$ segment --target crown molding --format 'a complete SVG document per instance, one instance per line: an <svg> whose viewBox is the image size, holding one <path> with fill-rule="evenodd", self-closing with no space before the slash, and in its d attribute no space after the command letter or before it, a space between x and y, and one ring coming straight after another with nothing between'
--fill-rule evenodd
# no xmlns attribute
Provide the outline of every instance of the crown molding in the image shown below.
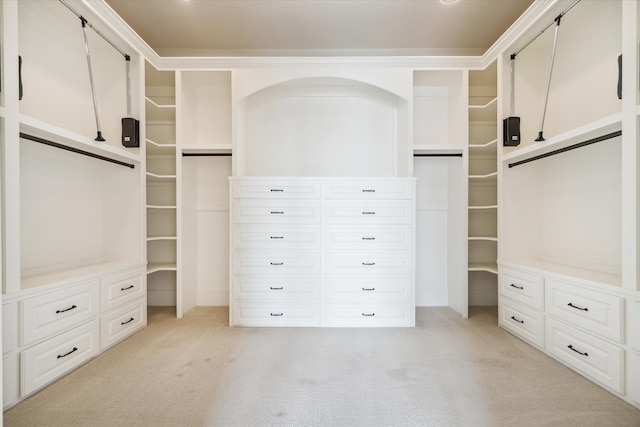
<svg viewBox="0 0 640 427"><path fill-rule="evenodd" d="M158 70L202 70L211 69L226 70L248 68L291 67L332 67L336 66L359 67L369 67L427 69L433 70L442 69L483 69L488 66L534 26L537 22L563 0L536 0L500 37L483 55L479 56L312 56L243 56L163 57L156 52L103 0L76 0L84 9L89 10L120 38L124 40Z"/></svg>

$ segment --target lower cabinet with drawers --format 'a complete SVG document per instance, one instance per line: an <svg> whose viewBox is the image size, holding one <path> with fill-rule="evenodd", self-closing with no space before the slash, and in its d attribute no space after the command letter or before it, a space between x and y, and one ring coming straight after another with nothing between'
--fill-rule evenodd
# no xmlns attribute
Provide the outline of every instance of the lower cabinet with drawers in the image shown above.
<svg viewBox="0 0 640 427"><path fill-rule="evenodd" d="M18 295L5 295L3 303L3 342L4 408L9 407L84 363L98 354L146 326L146 271L141 264L89 275L69 281L54 283L23 291Z"/></svg>
<svg viewBox="0 0 640 427"><path fill-rule="evenodd" d="M235 326L413 326L415 322L414 271L415 235L415 178L354 179L350 178L296 178L234 177L230 179L231 215L231 241L230 325Z"/></svg>
<svg viewBox="0 0 640 427"><path fill-rule="evenodd" d="M499 268L499 325L520 338L532 344L552 357L635 406L640 407L640 334L640 303L632 293L609 285L583 281L577 278L565 277L539 269L504 263Z"/></svg>

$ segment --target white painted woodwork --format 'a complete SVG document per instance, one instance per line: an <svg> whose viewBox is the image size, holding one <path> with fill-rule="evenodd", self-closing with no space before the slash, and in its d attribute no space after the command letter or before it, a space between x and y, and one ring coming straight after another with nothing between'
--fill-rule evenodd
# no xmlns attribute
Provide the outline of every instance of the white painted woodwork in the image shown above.
<svg viewBox="0 0 640 427"><path fill-rule="evenodd" d="M545 316L542 312L534 310L523 305L505 298L501 298L499 306L499 324L506 329L518 336L530 342L540 348L544 348L545 344L544 323Z"/></svg>
<svg viewBox="0 0 640 427"><path fill-rule="evenodd" d="M409 326L415 323L414 303L414 179L398 178L364 180L308 178L271 179L267 177L232 177L230 181L232 200L231 279L230 324L236 326Z"/></svg>
<svg viewBox="0 0 640 427"><path fill-rule="evenodd" d="M121 341L128 336L145 326L147 322L147 301L143 298L118 308L101 318L101 349L104 350Z"/></svg>
<svg viewBox="0 0 640 427"><path fill-rule="evenodd" d="M543 278L520 271L508 269L503 269L499 278L499 285L500 293L514 300L538 310L543 310L545 301L544 296L545 291Z"/></svg>

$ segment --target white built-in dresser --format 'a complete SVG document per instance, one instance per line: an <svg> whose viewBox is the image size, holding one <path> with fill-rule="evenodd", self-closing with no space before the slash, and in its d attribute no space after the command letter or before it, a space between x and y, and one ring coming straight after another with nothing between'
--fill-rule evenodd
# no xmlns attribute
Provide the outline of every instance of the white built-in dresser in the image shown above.
<svg viewBox="0 0 640 427"><path fill-rule="evenodd" d="M415 322L414 271L415 197L415 178L300 178L232 177L230 181L231 215L231 243L230 325L235 326L413 326Z"/></svg>

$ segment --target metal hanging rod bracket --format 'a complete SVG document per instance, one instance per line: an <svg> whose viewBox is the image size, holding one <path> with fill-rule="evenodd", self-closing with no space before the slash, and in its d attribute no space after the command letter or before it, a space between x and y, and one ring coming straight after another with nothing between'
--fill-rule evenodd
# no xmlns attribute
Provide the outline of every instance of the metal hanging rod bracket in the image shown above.
<svg viewBox="0 0 640 427"><path fill-rule="evenodd" d="M128 163L103 156L83 150L77 148L71 147L52 141L21 132L20 132L19 136L24 139L39 143L64 150L83 155L97 159L127 167L132 169L136 168L134 164Z"/></svg>
<svg viewBox="0 0 640 427"><path fill-rule="evenodd" d="M511 59L514 60L516 56L526 48L534 41L544 33L545 31L556 23L559 24L560 19L572 9L576 5L582 0L575 0L568 8L563 11L555 18L543 29L535 36L528 42L522 47L515 52L511 54Z"/></svg>
<svg viewBox="0 0 640 427"><path fill-rule="evenodd" d="M63 0L59 0L62 4L80 19L83 23L85 25L92 29L95 32L117 51L122 55L128 60L129 55L123 51L114 43L89 23L87 19L85 18L71 7Z"/></svg>
<svg viewBox="0 0 640 427"><path fill-rule="evenodd" d="M508 164L509 169L510 168L531 162L537 160L555 155L586 146L596 143L614 138L622 135L622 131L616 131L611 133L594 138L559 149L543 154L539 155L520 161Z"/></svg>

